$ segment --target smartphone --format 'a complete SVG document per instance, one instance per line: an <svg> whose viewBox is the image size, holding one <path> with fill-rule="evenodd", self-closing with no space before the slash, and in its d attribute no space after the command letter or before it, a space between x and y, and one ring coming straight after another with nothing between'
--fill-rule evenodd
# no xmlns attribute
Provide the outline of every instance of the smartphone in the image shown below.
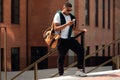
<svg viewBox="0 0 120 80"><path fill-rule="evenodd" d="M75 21L75 19L72 19L72 21Z"/></svg>

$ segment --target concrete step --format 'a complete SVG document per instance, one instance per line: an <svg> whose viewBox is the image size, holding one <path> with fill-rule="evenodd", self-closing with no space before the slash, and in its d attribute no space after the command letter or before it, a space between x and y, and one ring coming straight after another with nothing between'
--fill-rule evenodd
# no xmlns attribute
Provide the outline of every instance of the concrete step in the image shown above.
<svg viewBox="0 0 120 80"><path fill-rule="evenodd" d="M65 76L56 77L52 78L40 79L38 80L120 80L120 69L118 70L111 70L107 71L95 72L89 73L88 72L87 77L81 77L73 75Z"/></svg>
<svg viewBox="0 0 120 80"><path fill-rule="evenodd" d="M55 73L59 72L58 71L57 68L52 68L54 69L48 69L38 70L38 78L41 79L48 78ZM28 71L25 72L21 75L14 80L34 80L34 71L32 70ZM66 71L65 70L64 76L74 75L77 69L78 68L75 67L71 68ZM92 72L96 72L103 71L112 70L112 66L103 66L105 67L101 67L99 68ZM11 80L12 76L13 77L21 71L13 71L11 72L7 72L7 80ZM85 70L88 71L92 69L93 68L95 67L86 67ZM2 72L2 80L4 80L4 72Z"/></svg>

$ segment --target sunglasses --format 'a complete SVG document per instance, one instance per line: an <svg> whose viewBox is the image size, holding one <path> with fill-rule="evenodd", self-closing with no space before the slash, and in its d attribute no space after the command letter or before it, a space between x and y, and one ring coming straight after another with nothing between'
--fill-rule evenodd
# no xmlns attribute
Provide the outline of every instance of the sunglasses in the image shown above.
<svg viewBox="0 0 120 80"><path fill-rule="evenodd" d="M72 11L72 9L67 9L67 11Z"/></svg>

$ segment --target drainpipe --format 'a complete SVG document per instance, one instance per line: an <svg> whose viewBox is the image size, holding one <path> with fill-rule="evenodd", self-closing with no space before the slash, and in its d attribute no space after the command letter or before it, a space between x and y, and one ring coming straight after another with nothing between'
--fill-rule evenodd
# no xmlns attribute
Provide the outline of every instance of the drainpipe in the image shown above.
<svg viewBox="0 0 120 80"><path fill-rule="evenodd" d="M115 39L115 0L113 0L113 42ZM116 64L117 66L116 62L116 59L115 58L117 57L113 58L112 69L116 69ZM115 51L115 44L113 44L113 57L116 56Z"/></svg>
<svg viewBox="0 0 120 80"><path fill-rule="evenodd" d="M26 64L28 67L29 60L28 55L29 57L28 52L28 0L26 0Z"/></svg>
<svg viewBox="0 0 120 80"><path fill-rule="evenodd" d="M0 37L0 80L2 80L1 75L1 34ZM0 35L1 33L1 27L0 29Z"/></svg>
<svg viewBox="0 0 120 80"><path fill-rule="evenodd" d="M7 31L5 26L4 29L4 72L5 70L4 77L5 79L3 80L7 80Z"/></svg>

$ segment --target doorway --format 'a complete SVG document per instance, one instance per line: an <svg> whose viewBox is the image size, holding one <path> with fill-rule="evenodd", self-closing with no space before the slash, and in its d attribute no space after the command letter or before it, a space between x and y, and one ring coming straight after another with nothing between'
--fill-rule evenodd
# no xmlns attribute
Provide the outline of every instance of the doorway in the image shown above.
<svg viewBox="0 0 120 80"><path fill-rule="evenodd" d="M12 71L16 71L20 70L20 48L18 47L14 48L12 48L11 51L11 61Z"/></svg>
<svg viewBox="0 0 120 80"><path fill-rule="evenodd" d="M46 47L31 47L31 65L33 63L40 58L47 54L48 50L48 48ZM48 67L48 59L46 59L44 60L38 64L38 69L47 69Z"/></svg>

